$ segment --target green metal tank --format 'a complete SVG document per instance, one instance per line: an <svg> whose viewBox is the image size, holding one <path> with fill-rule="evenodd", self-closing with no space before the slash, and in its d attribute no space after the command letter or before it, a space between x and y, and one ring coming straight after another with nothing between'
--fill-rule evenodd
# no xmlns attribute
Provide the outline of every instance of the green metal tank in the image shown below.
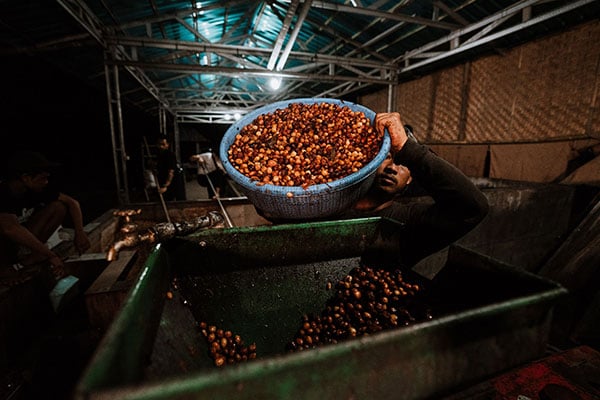
<svg viewBox="0 0 600 400"><path fill-rule="evenodd" d="M303 315L320 312L331 295L327 282L337 282L358 266L365 251L376 247L387 252L382 240L388 233L402 227L386 218L363 219L243 228L210 229L160 244L155 247L121 311L106 334L78 384L75 399L420 399L447 393L543 356L548 339L553 307L567 292L560 285L485 256L459 247L451 247L444 269L431 281L408 271L404 272L425 288L423 300L430 305L433 317L409 325L302 351L290 352L285 349L300 325ZM198 326L201 320L240 335L246 343L256 343L256 359L216 368L208 353L208 345Z"/></svg>

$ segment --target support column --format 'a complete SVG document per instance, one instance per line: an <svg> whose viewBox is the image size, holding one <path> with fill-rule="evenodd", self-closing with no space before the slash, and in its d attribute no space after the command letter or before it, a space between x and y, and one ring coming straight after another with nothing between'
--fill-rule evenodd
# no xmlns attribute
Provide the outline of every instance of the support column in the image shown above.
<svg viewBox="0 0 600 400"><path fill-rule="evenodd" d="M105 52L105 76L109 116L113 154L114 167L116 186L118 197L119 205L130 204L127 174L127 163L128 157L125 147L121 104L118 67L115 65L110 66L107 61L111 55Z"/></svg>

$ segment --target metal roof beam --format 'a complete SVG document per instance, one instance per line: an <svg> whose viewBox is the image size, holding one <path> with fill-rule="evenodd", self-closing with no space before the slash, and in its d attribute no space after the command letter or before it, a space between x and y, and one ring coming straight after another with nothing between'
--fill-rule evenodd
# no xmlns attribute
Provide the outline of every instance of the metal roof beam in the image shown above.
<svg viewBox="0 0 600 400"><path fill-rule="evenodd" d="M271 53L271 49L251 47L217 44L210 44L185 41L133 37L111 36L106 38L106 41L111 44L134 47L153 47L178 51L185 50L195 52L212 52L221 56L228 54L235 56L249 56L266 57ZM357 67L378 68L384 67L392 69L396 68L395 64L391 62L382 64L382 61L374 61L357 58L344 57L318 53L297 52L291 51L289 57L300 61L315 62L319 62L331 64L350 65Z"/></svg>
<svg viewBox="0 0 600 400"><path fill-rule="evenodd" d="M88 7L83 1L79 0L56 0L82 27L92 35L105 50L109 50L109 46L104 39L104 30L106 30L102 23ZM169 109L169 105L167 101L161 98L160 93L153 83L143 71L129 67L125 68L131 76L141 85L147 89L148 93L167 109ZM116 46L113 53L124 58L128 58L127 54L123 52L121 48Z"/></svg>
<svg viewBox="0 0 600 400"><path fill-rule="evenodd" d="M164 21L176 19L182 17L187 17L195 13L206 12L217 9L221 9L241 5L247 5L249 0L232 0L199 7L191 7L183 9L179 9L173 12L165 12L161 15L153 16L123 23L122 23L115 27L123 31L150 23L159 23Z"/></svg>
<svg viewBox="0 0 600 400"><path fill-rule="evenodd" d="M357 14L364 16L368 16L380 18L388 20L392 20L421 25L448 30L453 30L458 28L459 26L455 24L432 20L425 18L417 17L399 13L376 10L368 8L356 7L348 6L337 3L330 3L330 2L314 0L312 3L312 7L330 10L338 12L343 12Z"/></svg>
<svg viewBox="0 0 600 400"><path fill-rule="evenodd" d="M139 68L147 70L157 70L175 72L184 72L192 74L199 73L237 77L258 77L269 78L274 76L286 79L297 79L308 80L317 82L340 81L361 81L369 83L379 83L391 84L395 83L383 78L373 78L352 76L334 75L309 74L284 71L275 72L264 69L242 69L227 67L218 67L195 65L169 64L149 63L134 61L116 60L111 62L117 65Z"/></svg>
<svg viewBox="0 0 600 400"><path fill-rule="evenodd" d="M267 64L267 69L273 70L276 64L281 49L283 45L284 40L288 33L290 29L292 21L299 3L299 0L292 0L288 9L284 20L276 38L273 47L269 60Z"/></svg>
<svg viewBox="0 0 600 400"><path fill-rule="evenodd" d="M433 1L433 6L443 11L450 17L456 21L460 24L464 26L468 25L469 23L466 19L461 16L444 3L441 1Z"/></svg>
<svg viewBox="0 0 600 400"><path fill-rule="evenodd" d="M355 49L345 55L346 56L350 56L361 50L369 52L369 54L381 54L377 51L370 50L370 46L381 40L395 31L405 26L405 22L402 21L392 27L367 41L358 44ZM363 30L359 31L352 35L352 39L364 35L367 30L379 24L384 18L374 18ZM402 6L403 2L397 2L386 12L393 13L397 8ZM368 8L372 9L377 9L385 4L385 0L381 1L383 2L375 3ZM385 62L390 60L384 58ZM366 36L372 36L371 34Z"/></svg>
<svg viewBox="0 0 600 400"><path fill-rule="evenodd" d="M241 18L240 18L224 32L221 38L217 43L225 43L232 38L232 34L238 29L238 27L250 20L250 16L253 14L254 10L249 7ZM224 24L223 28L225 29L228 27Z"/></svg>
<svg viewBox="0 0 600 400"><path fill-rule="evenodd" d="M485 44L497 39L511 34L527 28L536 24L583 6L598 0L579 0L563 6L559 6L536 17L529 19L525 19L525 21L491 35L483 36L499 25L499 23L518 13L528 9L536 3L547 2L543 0L528 0L522 1L478 22L456 31L440 39L431 42L426 45L413 50L397 58L397 62L406 64L400 71L403 73L411 71L426 65L465 51ZM419 56L423 56L426 52L443 44L448 44L455 43L463 36L482 27L482 32L472 37L476 40L468 40L461 44L455 46L450 50L442 52L419 62L409 65L410 59Z"/></svg>
<svg viewBox="0 0 600 400"><path fill-rule="evenodd" d="M296 21L294 28L277 64L276 69L278 71L284 68L299 33L309 11L311 6L312 0L306 0Z"/></svg>

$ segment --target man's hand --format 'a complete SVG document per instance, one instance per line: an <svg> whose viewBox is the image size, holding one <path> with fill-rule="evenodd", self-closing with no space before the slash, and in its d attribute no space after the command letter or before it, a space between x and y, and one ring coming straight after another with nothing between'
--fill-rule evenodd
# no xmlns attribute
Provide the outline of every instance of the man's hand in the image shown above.
<svg viewBox="0 0 600 400"><path fill-rule="evenodd" d="M383 133L387 127L387 129L391 139L391 148L390 152L394 154L402 149L408 138L406 133L399 113L396 112L392 113L380 113L375 116L375 127L378 132Z"/></svg>
<svg viewBox="0 0 600 400"><path fill-rule="evenodd" d="M51 271L53 275L56 279L58 279L62 278L65 274L64 263L62 259L58 256L54 254L53 256L48 259L51 265Z"/></svg>
<svg viewBox="0 0 600 400"><path fill-rule="evenodd" d="M83 253L91 247L91 244L89 239L86 233L84 232L80 232L82 233L75 233L74 240L74 244L80 255L81 254Z"/></svg>

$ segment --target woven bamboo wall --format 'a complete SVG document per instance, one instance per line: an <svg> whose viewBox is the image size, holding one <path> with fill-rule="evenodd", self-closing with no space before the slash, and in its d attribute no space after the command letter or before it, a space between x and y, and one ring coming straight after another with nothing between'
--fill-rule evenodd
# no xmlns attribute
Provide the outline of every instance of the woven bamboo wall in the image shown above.
<svg viewBox="0 0 600 400"><path fill-rule="evenodd" d="M468 143L509 142L521 142L590 136L600 137L600 79L599 75L600 55L600 22L594 21L562 33L525 44L510 50L502 55L486 56L468 63L445 69L412 81L400 84L397 88L397 109L403 115L405 122L414 126L428 142L445 143L459 141ZM378 112L384 111L387 103L387 91L383 90L360 99L361 103Z"/></svg>
<svg viewBox="0 0 600 400"><path fill-rule="evenodd" d="M564 175L566 166L574 156L575 143L588 143L583 139L591 139L590 146L597 148L600 139L600 22L595 20L559 34L527 43L500 54L488 56L442 70L397 86L396 110L400 112L404 122L413 126L420 141L432 145L444 145L435 150L470 176L480 176L488 169L492 178L547 182L557 179ZM358 101L377 112L385 112L387 105L387 89L364 97ZM485 152L490 151L489 167L484 166L485 158L480 155ZM465 146L476 146L471 150L467 150ZM522 147L509 146L521 143ZM592 171L591 176L600 174Z"/></svg>
<svg viewBox="0 0 600 400"><path fill-rule="evenodd" d="M530 139L566 137L585 134L598 81L598 64L600 49L597 41L600 37L600 23L586 25L578 30L568 32L521 46L511 51L504 57L498 56L488 57L473 63L472 79L470 83L468 117L466 123L468 141L525 141Z"/></svg>
<svg viewBox="0 0 600 400"><path fill-rule="evenodd" d="M361 103L367 105L372 110L379 113L383 112L387 112L387 91L383 90L385 91L378 92L368 95L361 99Z"/></svg>

